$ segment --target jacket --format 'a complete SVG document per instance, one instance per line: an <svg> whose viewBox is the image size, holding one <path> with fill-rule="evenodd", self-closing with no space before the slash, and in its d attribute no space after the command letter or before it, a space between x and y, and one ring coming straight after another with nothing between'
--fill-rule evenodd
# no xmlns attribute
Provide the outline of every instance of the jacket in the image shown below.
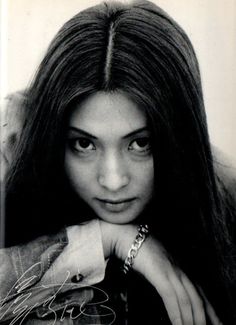
<svg viewBox="0 0 236 325"><path fill-rule="evenodd" d="M98 312L99 306L106 297L106 293L102 291L95 285L103 280L105 272L105 262L103 253L100 228L98 219L76 226L72 226L65 229L56 235L44 236L26 244L2 249L0 251L0 323L15 324L101 324L100 318L104 313L105 307L100 307L100 311ZM96 299L96 295L102 297ZM94 316L97 312L100 316Z"/></svg>

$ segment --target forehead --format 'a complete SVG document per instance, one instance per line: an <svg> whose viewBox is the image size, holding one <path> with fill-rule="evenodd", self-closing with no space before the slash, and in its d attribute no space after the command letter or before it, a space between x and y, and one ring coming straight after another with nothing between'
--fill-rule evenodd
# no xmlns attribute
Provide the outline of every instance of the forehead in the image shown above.
<svg viewBox="0 0 236 325"><path fill-rule="evenodd" d="M82 129L94 135L98 136L105 133L111 135L115 133L122 135L121 136L143 127L147 126L146 115L144 111L132 100L125 94L117 93L110 93L98 92L87 97L82 103L76 105L69 119L69 125L78 128Z"/></svg>

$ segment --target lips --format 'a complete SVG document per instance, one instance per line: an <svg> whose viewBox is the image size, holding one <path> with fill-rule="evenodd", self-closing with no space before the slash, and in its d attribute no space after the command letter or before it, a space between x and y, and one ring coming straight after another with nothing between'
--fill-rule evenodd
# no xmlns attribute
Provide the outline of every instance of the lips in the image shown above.
<svg viewBox="0 0 236 325"><path fill-rule="evenodd" d="M137 198L131 198L127 199L114 200L100 199L96 199L98 202L101 208L109 212L115 212L117 213L122 212L126 210L131 207L136 199Z"/></svg>

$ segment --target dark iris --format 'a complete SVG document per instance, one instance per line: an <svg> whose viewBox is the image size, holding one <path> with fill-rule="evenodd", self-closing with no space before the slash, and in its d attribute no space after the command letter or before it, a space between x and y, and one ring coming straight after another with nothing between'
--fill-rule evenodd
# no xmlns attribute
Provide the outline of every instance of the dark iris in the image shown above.
<svg viewBox="0 0 236 325"><path fill-rule="evenodd" d="M136 142L139 147L144 147L148 145L149 145L149 138L139 138L141 139L137 139Z"/></svg>
<svg viewBox="0 0 236 325"><path fill-rule="evenodd" d="M91 141L87 139L81 139L77 140L80 147L84 149L88 148L91 143Z"/></svg>

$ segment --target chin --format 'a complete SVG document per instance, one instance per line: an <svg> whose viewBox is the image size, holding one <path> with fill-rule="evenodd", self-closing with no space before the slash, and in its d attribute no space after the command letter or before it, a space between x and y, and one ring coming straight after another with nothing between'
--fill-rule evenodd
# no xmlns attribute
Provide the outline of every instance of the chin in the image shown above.
<svg viewBox="0 0 236 325"><path fill-rule="evenodd" d="M133 215L133 217L130 213L126 214L114 213L110 214L102 213L104 214L98 213L96 213L100 219L101 219L104 221L115 224L127 224L132 222L137 219L138 216L137 215Z"/></svg>

